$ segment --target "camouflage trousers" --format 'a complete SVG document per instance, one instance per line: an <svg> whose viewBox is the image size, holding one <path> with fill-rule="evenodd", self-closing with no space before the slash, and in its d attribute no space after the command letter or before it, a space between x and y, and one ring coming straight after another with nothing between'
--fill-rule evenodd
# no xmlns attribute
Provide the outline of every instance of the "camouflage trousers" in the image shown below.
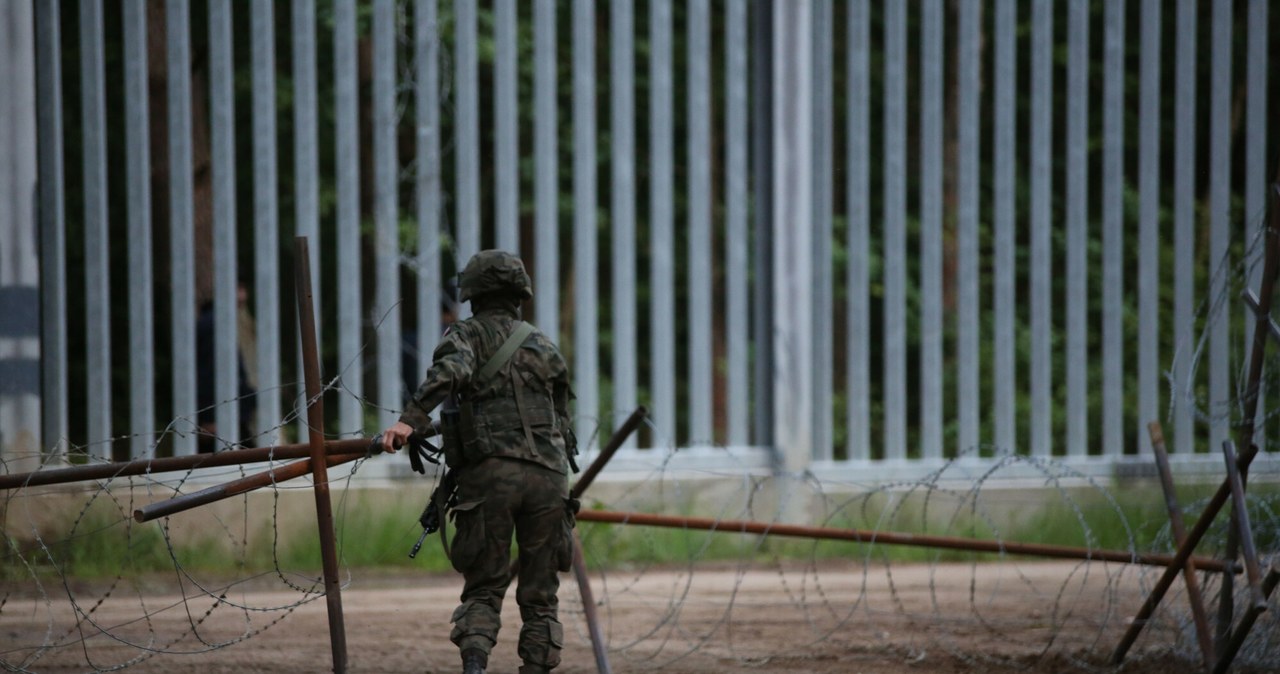
<svg viewBox="0 0 1280 674"><path fill-rule="evenodd" d="M450 550L453 567L464 575L465 583L460 606L453 612L451 639L461 649L476 648L488 653L496 642L503 599L511 579L509 573L511 541L514 531L520 562L516 597L523 623L519 637L518 654L526 664L549 669L559 664L564 628L557 619L559 571L570 568L572 550L571 533L575 515L568 502L567 476L533 463L507 458L489 458L458 473L458 504L453 510L457 530Z"/></svg>

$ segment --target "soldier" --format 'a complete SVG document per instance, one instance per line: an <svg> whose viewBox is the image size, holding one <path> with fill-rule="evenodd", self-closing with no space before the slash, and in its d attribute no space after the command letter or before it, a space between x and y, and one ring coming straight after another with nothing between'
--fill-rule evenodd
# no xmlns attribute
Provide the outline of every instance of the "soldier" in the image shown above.
<svg viewBox="0 0 1280 674"><path fill-rule="evenodd" d="M500 627L500 608L510 580L509 553L513 530L519 550L518 602L522 620L518 650L523 663L521 674L546 672L559 664L564 629L557 619L559 572L570 569L576 503L568 497L568 472L577 449L568 409L572 396L564 357L547 337L520 319L520 303L532 297L531 282L519 257L502 251L485 250L472 257L460 276L460 300L470 301L474 315L451 326L436 349L425 378L398 421L383 433L383 448L390 452L407 442L410 433L425 431L430 424L429 413L443 401L444 454L457 480L456 504L451 507L457 530L449 550L452 566L465 576L460 606L453 612L451 639L461 651L465 674L483 673Z"/></svg>

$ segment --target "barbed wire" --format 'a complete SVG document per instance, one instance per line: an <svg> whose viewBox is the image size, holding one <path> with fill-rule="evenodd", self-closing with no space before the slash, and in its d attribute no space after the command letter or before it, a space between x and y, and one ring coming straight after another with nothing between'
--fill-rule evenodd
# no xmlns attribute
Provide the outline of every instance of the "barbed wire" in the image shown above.
<svg viewBox="0 0 1280 674"><path fill-rule="evenodd" d="M1032 669L1048 661L1067 671L1111 671L1109 652L1162 568L1093 560L1048 563L1011 554L908 549L880 541L875 534L903 532L1013 542L1038 533L1053 543L1137 553L1178 548L1162 509L1134 509L1124 493L1068 461L1021 455L988 445L969 448L919 478L880 482L806 473L778 476L722 450L713 468L691 466L668 433L649 421L650 449L633 451L649 468L587 491L586 507L628 512L679 512L723 522L803 523L874 534L863 542L805 541L734 532L589 525L579 527L610 653L632 670L695 668L710 658L751 669L829 657L871 658L887 653L907 663L937 662L941 657L970 666ZM181 494L191 484L245 477L250 469L238 465L162 475L121 476L64 486L12 488L0 497L4 549L0 554L0 666L12 671L75 668L104 672L130 668L162 655L199 656L260 637L324 594L322 579L282 554L293 529L281 498L309 483L273 483L268 487L270 508L248 493L203 509L199 516L181 515L142 525L133 520L135 507ZM1214 323L1244 324L1238 296L1256 280L1261 233L1215 267L1210 293L1196 312L1197 333L1184 380L1165 374L1201 424L1238 424L1245 388L1242 368L1235 365L1231 400L1211 400L1200 383ZM1199 662L1198 647L1185 589L1177 584L1156 613L1133 660ZM1280 461L1263 452L1251 468L1250 517L1264 566L1280 560ZM1236 659L1241 666L1280 667L1280 597L1274 597ZM339 485L338 532L349 539L350 500L364 458L330 478ZM578 596L562 591L562 619L580 643L588 640L584 606ZM320 396L354 396L344 383L362 362L372 340L323 384ZM1222 557L1229 524L1222 517L1196 550L1201 556ZM97 462L98 448L137 437L124 435L70 448L74 461ZM190 417L177 417L149 435L156 449L166 437L196 426ZM1198 573L1208 610L1215 613L1222 582L1214 573ZM311 401L305 400L256 437L280 437ZM1277 393L1278 349L1271 348L1264 371L1264 390ZM11 457L15 464L57 468L59 458L49 454ZM1257 417L1260 430L1280 411L1278 402L1265 396ZM1239 582L1234 590L1235 621L1248 607L1248 586ZM217 550L218 566L210 570L193 559L202 549ZM408 521L393 536L406 547L418 533ZM1189 517L1204 511L1210 499L1200 496L1184 506ZM237 447L241 439L218 435L216 446ZM285 382L268 394L302 389L298 382ZM346 565L342 586L349 589L357 572ZM399 547L374 557L378 564L400 555ZM394 306L370 321L377 333ZM1055 521L1026 520L1035 513L1057 513ZM359 399L364 409L385 409L373 400ZM1144 500L1162 505L1146 485ZM269 563L255 556L268 545ZM213 405L239 405L239 397Z"/></svg>
<svg viewBox="0 0 1280 674"><path fill-rule="evenodd" d="M1055 565L1052 578L1016 556L930 552L909 556L876 541L844 544L837 554L828 543L783 543L767 536L753 536L726 547L720 537L743 538L733 533L684 531L674 536L650 528L583 527L583 541L612 653L633 668L666 668L712 653L753 667L843 643L864 624L911 630L915 636L901 657L923 661L943 654L976 665L1012 662L1006 649L990 655L973 649L969 634L1006 635L1026 630L1027 616L1009 606L1040 605L1041 635L1024 643L1030 658L1056 658L1083 671L1101 671L1117 630L1152 583L1151 568L1094 561ZM176 517L139 525L130 517L136 506L181 491L196 471L168 478L159 475L116 478L54 490L31 488L8 491L4 499L4 592L0 594L0 618L18 609L41 618L43 629L21 633L27 639L0 650L0 664L15 671L37 671L42 663L74 664L95 671L116 671L162 654L200 654L238 644L265 632L323 593L319 577L290 570L282 555L281 496L298 485L274 484L266 512L239 496L230 519L212 510L199 520L233 554L230 580L190 566ZM1030 505L1062 508L1073 530L1070 537L1093 549L1103 545L1097 526L1118 529L1126 550L1142 551L1139 533L1154 524L1135 521L1106 485L1055 459L1002 454L992 447L975 448L947 462L922 479L873 484L795 475L783 500L773 479L727 459L714 471L677 466L683 452L668 448L644 450L656 463L650 473L623 483L601 485L587 500L593 506L625 511L686 510L718 520L788 521L790 502L818 526L1010 539L1019 524L1008 515ZM1143 657L1172 655L1194 659L1195 641L1184 597L1176 592L1166 599ZM91 583L80 577L72 550L104 535L119 541L117 571ZM142 540L159 533L178 596L157 604L154 571L131 573L149 552ZM1271 537L1264 553L1275 557L1275 532L1280 531L1280 498L1257 489L1249 496L1255 530ZM1268 615L1242 651L1240 663L1277 663L1276 621ZM250 558L259 516L270 530L270 570L256 570ZM764 609L773 623L791 626L790 639L756 639L750 628ZM575 596L564 596L564 620L585 640L583 608ZM1040 484L1033 492L1011 491L1000 485L1004 473L1016 473L1023 484L1029 469ZM183 630L163 634L152 619L175 610L185 614ZM209 627L212 616L236 613L243 628L231 635ZM1198 553L1211 556L1225 545L1225 523L1213 528ZM44 506L51 495L77 507L67 523ZM1256 481L1274 480L1280 470L1267 456L1252 470ZM293 594L287 601L257 602L264 584ZM1174 549L1168 526L1160 522L1153 540L1156 550ZM239 467L198 471L202 480L246 475ZM705 499L701 485L720 483L735 498ZM129 621L99 617L125 603L136 606ZM1212 574L1200 575L1212 606L1217 584ZM102 654L107 642L129 654L114 661ZM975 476L966 463L985 454L984 469ZM1187 504L1189 514L1200 511L1207 498ZM621 543L632 548L630 556L613 557ZM347 516L345 498L338 510L340 525ZM402 531L406 542L415 534L411 524ZM661 431L650 423L649 431L661 442ZM884 648L901 648L884 638Z"/></svg>

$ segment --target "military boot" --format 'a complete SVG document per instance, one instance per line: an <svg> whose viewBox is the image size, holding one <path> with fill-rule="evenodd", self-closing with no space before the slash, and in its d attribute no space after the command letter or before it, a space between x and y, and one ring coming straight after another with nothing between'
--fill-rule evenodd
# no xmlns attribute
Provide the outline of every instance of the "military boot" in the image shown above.
<svg viewBox="0 0 1280 674"><path fill-rule="evenodd" d="M466 649L461 652L463 664L463 674L485 674L486 670L488 657L486 653L478 649Z"/></svg>
<svg viewBox="0 0 1280 674"><path fill-rule="evenodd" d="M539 664L532 664L525 662L519 669L519 674L549 674L550 670L551 669Z"/></svg>

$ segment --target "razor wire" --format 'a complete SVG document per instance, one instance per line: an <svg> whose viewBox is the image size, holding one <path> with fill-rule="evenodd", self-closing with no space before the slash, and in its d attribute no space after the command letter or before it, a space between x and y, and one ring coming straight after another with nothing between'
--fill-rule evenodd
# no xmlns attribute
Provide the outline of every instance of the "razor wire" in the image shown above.
<svg viewBox="0 0 1280 674"><path fill-rule="evenodd" d="M754 667L771 667L825 653L884 654L916 662L952 661L1006 667L1052 660L1082 671L1106 670L1105 655L1154 576L1152 568L1095 561L1050 565L1013 555L930 551L905 556L879 543L784 542L768 536L685 530L674 536L643 527L582 526L584 547L612 655L629 670L674 669L712 657ZM194 471L167 478L157 475L102 480L63 489L31 488L10 491L3 501L4 533L0 627L12 637L0 651L0 664L15 671L40 671L44 666L109 671L138 666L160 655L200 655L260 637L323 593L317 574L289 568L281 558L282 534L301 525L282 516L281 497L306 485L274 484L267 494L238 496L200 519L209 539L233 551L235 569L208 570L193 562L182 514L139 525L130 516L137 504L180 491L197 475ZM1156 549L1175 548L1163 520L1132 522L1109 487L1057 460L1001 453L995 447L976 448L944 463L924 479L885 483L833 481L807 472L780 482L727 458L715 471L678 467L682 453L650 427L659 448L646 450L655 464L647 474L587 491L587 507L639 512L675 510L714 518L782 523L797 517L820 526L1009 540L1018 524L1009 514L1055 506L1069 515L1071 542L1101 548L1096 528L1118 529L1136 553L1140 530L1156 527ZM1195 643L1183 595L1169 596L1136 658L1194 658ZM118 572L94 581L77 577L76 545L102 535L118 541ZM1272 532L1261 548L1269 560L1277 559L1280 495L1263 488L1249 495L1256 532ZM1274 610L1265 615L1237 662L1261 665L1278 663ZM562 594L562 619L576 639L587 640L582 603L567 588ZM264 570L252 563L251 548L264 543L254 526L269 529L271 561ZM1259 484L1278 481L1280 466L1264 454L1251 472ZM346 540L347 497L362 461L346 474L337 520ZM198 470L200 481L244 476L240 467ZM1224 546L1226 524L1220 524L1199 551L1208 555ZM159 536L169 572L158 573L147 540ZM974 640L1015 640L1019 647L984 652ZM162 631L159 617L185 615L181 630ZM1000 484L1007 473L1031 488L1011 491ZM1207 598L1214 598L1213 574L1201 574ZM709 484L719 484L724 496L704 498ZM416 533L407 522L402 535L406 549ZM357 571L347 568L343 586L350 588ZM345 395L334 377L327 390ZM1192 502L1186 510L1194 514L1204 503Z"/></svg>
<svg viewBox="0 0 1280 674"><path fill-rule="evenodd" d="M1048 663L1069 671L1114 671L1105 658L1159 569L1097 560L1047 563L1015 555L930 550L908 554L878 542L806 542L722 531L657 532L646 527L581 526L584 549L611 654L625 670L699 669L708 658L749 668L803 668L814 659L894 657L904 662L1029 669ZM271 629L323 595L323 583L314 569L294 570L282 558L283 537L300 526L282 514L281 498L307 484L277 483L258 495L243 494L204 511L202 540L186 530L183 514L140 525L130 517L136 505L180 493L191 484L242 477L248 472L241 466L91 481L70 487L14 489L4 495L0 606L0 665L13 671L40 671L45 667L109 671L142 666L159 656L197 656L270 636ZM637 512L678 511L722 521L803 522L820 526L1014 541L1027 527L1017 514L1057 508L1070 528L1053 542L1105 548L1098 530L1121 531L1123 550L1176 549L1164 512L1134 522L1111 487L1059 459L1017 455L992 446L975 447L947 460L922 479L883 482L837 480L811 473L780 477L739 465L728 450L716 470L681 466L685 452L650 423L653 449L638 450L652 465L648 472L586 492L585 507ZM1262 236L1252 238L1238 263L1224 260L1213 272L1217 289L1199 308L1191 375L1198 376L1212 322L1244 320L1236 299L1253 277ZM1197 646L1184 588L1179 583L1157 612L1131 663L1197 662ZM1264 564L1280 562L1280 463L1264 451L1251 469L1250 512ZM1267 668L1280 664L1280 604L1274 598L1239 655L1237 665ZM1238 383L1231 401L1212 401L1167 373L1173 391L1183 391L1201 423L1233 423L1243 385ZM117 572L92 579L78 576L77 546L104 537L114 541ZM582 601L567 587L562 595L562 622L580 644L588 640ZM336 518L344 547L350 541L348 497L364 459L332 479L344 484ZM201 544L232 550L232 569L208 570L191 557ZM1218 522L1197 552L1215 555L1226 547L1226 522ZM349 364L326 382L322 395L352 395L342 384ZM1199 574L1210 613L1216 608L1217 577ZM1258 413L1260 430L1280 409L1270 394ZM262 434L267 437L297 423L302 405ZM1275 394L1275 358L1264 368L1266 392ZM1203 510L1207 497L1183 505L1189 517ZM254 549L269 544L270 562L255 561ZM189 427L173 419L155 438ZM417 533L407 521L401 536L406 549ZM343 585L349 590L360 571L347 567ZM80 446L71 453L93 462L91 447ZM1237 585L1237 618L1248 587ZM722 492L708 499L708 484Z"/></svg>
<svg viewBox="0 0 1280 674"><path fill-rule="evenodd" d="M1031 669L1048 662L1071 671L1111 671L1105 656L1153 581L1157 568L1093 560L1050 564L1014 555L930 550L906 555L888 543L798 542L724 531L657 532L646 527L581 526L584 548L611 653L627 670L697 668L709 658L755 668L802 666L812 658L897 658L905 662ZM201 516L204 538L192 538L180 514L142 525L131 519L135 506L181 492L191 484L242 477L248 470L243 466L90 481L70 487L14 489L2 500L4 551L0 555L0 631L8 637L0 650L0 665L15 672L67 667L107 672L139 666L159 656L196 656L262 638L299 609L324 595L316 571L292 569L282 558L283 536L299 526L282 515L281 498L307 484L274 483L264 494L237 496ZM992 446L975 447L945 461L924 478L891 482L843 481L808 472L788 477L760 473L725 451L717 469L683 467L677 444L649 423L653 449L638 450L651 464L649 471L587 492L586 507L635 512L678 511L724 521L803 522L820 526L1014 541L1027 527L1016 515L1051 508L1063 513L1070 529L1053 542L1105 548L1098 530L1120 531L1123 550L1176 549L1164 512L1134 522L1111 487L1059 459L1016 455ZM1224 259L1212 272L1217 290L1200 305L1190 376L1199 376L1214 321L1244 321L1237 297L1254 277L1260 234L1246 244L1240 263ZM1198 650L1184 589L1178 584L1157 612L1131 663L1196 662ZM1280 560L1280 463L1264 451L1251 469L1250 513L1265 565ZM1280 606L1274 598L1237 659L1238 665L1268 668L1280 664ZM1171 390L1182 391L1201 423L1235 423L1244 384L1237 384L1232 401L1211 401L1199 387L1176 381L1169 372ZM77 547L103 537L115 541L116 572L94 579L78 577ZM336 518L344 547L353 534L345 524L362 459L332 480L344 484ZM588 641L583 605L567 588L562 594L562 618L574 639ZM1280 408L1275 400L1276 354L1268 357L1258 426L1262 430ZM191 557L201 544L232 550L232 569L208 570ZM1211 556L1226 548L1226 522L1218 522L1197 552ZM341 383L352 363L327 381L321 395L352 395ZM1210 613L1216 608L1217 577L1199 574ZM301 405L261 435L269 437L298 421ZM193 425L175 419L154 435L158 440ZM269 536L270 563L254 560L266 530ZM1189 517L1203 510L1207 497L1184 505ZM78 446L70 453L93 462L91 447ZM359 572L347 567L343 584L348 590ZM408 522L402 536L406 549L416 533ZM1237 585L1237 618L1248 587ZM159 626L174 614L177 628ZM708 499L708 484L722 492Z"/></svg>

